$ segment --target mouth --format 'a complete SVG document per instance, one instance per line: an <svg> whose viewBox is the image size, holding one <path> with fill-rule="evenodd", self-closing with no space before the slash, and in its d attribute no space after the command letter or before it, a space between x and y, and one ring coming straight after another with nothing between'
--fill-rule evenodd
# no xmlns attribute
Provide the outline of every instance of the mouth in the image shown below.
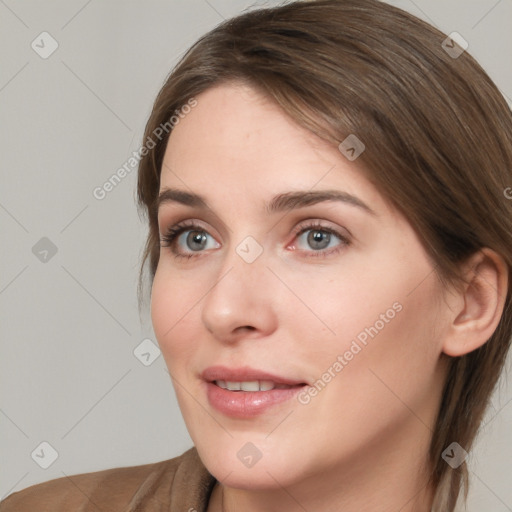
<svg viewBox="0 0 512 512"><path fill-rule="evenodd" d="M307 383L302 381L276 375L246 367L236 369L218 366L206 369L202 375L205 382L207 399L212 407L227 416L235 418L251 418L262 414L272 409L283 406L297 394Z"/></svg>
<svg viewBox="0 0 512 512"><path fill-rule="evenodd" d="M219 387L231 391L253 392L262 391L270 391L274 389L291 389L295 387L301 387L306 384L289 385L285 384L277 383L271 380L236 381L216 380L212 382Z"/></svg>

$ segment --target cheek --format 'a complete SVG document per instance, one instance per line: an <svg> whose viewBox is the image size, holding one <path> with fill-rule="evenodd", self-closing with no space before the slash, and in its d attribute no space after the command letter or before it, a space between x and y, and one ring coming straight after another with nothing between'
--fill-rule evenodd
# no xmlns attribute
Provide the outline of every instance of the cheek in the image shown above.
<svg viewBox="0 0 512 512"><path fill-rule="evenodd" d="M441 350L440 340L435 335L435 328L439 315L438 288L436 277L430 276L411 294L410 289L396 289L392 294L383 294L365 309L366 314L361 317L361 313L357 312L358 322L351 322L351 332L341 340L336 354L344 356L343 366L336 384L332 388L332 400L337 401L342 395L345 406L352 410L363 409L373 417L375 424L408 415L409 407L422 417L422 410L430 395L434 396L436 387L434 380ZM424 422L429 421L425 415Z"/></svg>
<svg viewBox="0 0 512 512"><path fill-rule="evenodd" d="M343 448L349 450L372 439L379 439L383 431L394 432L402 422L431 424L432 418L429 411L434 410L439 391L435 371L439 358L438 344L432 329L438 315L438 310L435 279L431 276L413 293L398 286L385 288L388 292L374 293L365 303L356 300L364 295L353 294L353 302L345 298L337 304L345 304L346 311L336 325L337 337L323 337L326 345L310 367L318 393L313 392L308 396L301 397L302 403L311 404L318 416L324 417L326 425L338 424L346 437L352 444ZM327 429L324 437L331 438L333 434ZM381 313L387 321L380 319Z"/></svg>
<svg viewBox="0 0 512 512"><path fill-rule="evenodd" d="M151 317L154 331L165 360L168 366L183 367L183 363L192 355L195 349L194 340L199 340L198 336L191 336L193 329L197 329L197 320L195 308L199 307L200 293L195 291L189 281L185 282L177 277L165 272L159 267L155 275L151 296Z"/></svg>
<svg viewBox="0 0 512 512"><path fill-rule="evenodd" d="M368 267L359 271L346 272L341 269L334 278L322 279L318 275L302 276L293 283L299 297L304 297L307 308L292 297L282 303L287 304L287 326L295 326L293 337L297 340L314 339L321 336L321 343L310 344L310 348L323 352L330 357L348 349L352 340L357 339L364 341L370 338L368 332L374 330L375 324L378 331L385 330L400 313L400 287L394 282L385 278L378 279L369 272Z"/></svg>
<svg viewBox="0 0 512 512"><path fill-rule="evenodd" d="M308 305L317 318L310 314L298 315L290 312L290 326L296 321L295 339L310 339L316 330L322 329L321 342L308 347L314 349L317 357L315 367L317 373L330 367L339 355L347 355L346 359L352 367L357 367L356 360L367 369L368 365L389 366L390 370L407 365L406 374L418 370L425 372L428 365L431 372L439 356L440 344L434 333L439 318L440 285L427 260L418 262L419 258L415 261L408 261L403 265L372 265L368 262L361 271L348 274L341 273L337 278L325 281L306 278L301 281L301 291L308 299Z"/></svg>

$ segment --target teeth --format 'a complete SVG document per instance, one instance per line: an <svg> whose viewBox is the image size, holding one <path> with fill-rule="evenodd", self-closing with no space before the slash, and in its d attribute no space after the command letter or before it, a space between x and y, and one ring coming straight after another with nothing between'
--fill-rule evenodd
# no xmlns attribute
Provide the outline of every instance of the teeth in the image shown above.
<svg viewBox="0 0 512 512"><path fill-rule="evenodd" d="M265 391L273 389L277 386L276 385L274 382L270 381L259 381L259 388L261 391Z"/></svg>
<svg viewBox="0 0 512 512"><path fill-rule="evenodd" d="M258 381L246 381L240 383L240 387L239 389L243 391L258 391L260 390L259 383Z"/></svg>
<svg viewBox="0 0 512 512"><path fill-rule="evenodd" d="M262 391L268 391L276 388L280 389L289 388L290 386L281 384L277 384L272 381L265 380L257 381L246 381L238 382L219 380L214 381L219 387L233 391L245 391L249 392Z"/></svg>

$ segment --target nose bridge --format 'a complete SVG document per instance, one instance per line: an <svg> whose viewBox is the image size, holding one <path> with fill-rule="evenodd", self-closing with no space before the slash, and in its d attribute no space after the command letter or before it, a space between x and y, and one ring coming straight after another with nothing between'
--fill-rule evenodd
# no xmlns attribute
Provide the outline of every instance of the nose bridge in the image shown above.
<svg viewBox="0 0 512 512"><path fill-rule="evenodd" d="M253 236L249 235L244 237L241 241L230 246L224 257L218 273L217 285L215 287L219 290L225 287L235 295L239 292L244 292L243 287L248 286L257 292L256 286L268 278L267 259L263 245L258 242Z"/></svg>
<svg viewBox="0 0 512 512"><path fill-rule="evenodd" d="M263 248L253 237L247 237L231 248L224 258L215 279L205 297L202 307L202 320L206 328L218 338L230 339L238 328L247 327L266 332L273 329L275 325L275 314L271 290L268 282L272 275L267 268Z"/></svg>

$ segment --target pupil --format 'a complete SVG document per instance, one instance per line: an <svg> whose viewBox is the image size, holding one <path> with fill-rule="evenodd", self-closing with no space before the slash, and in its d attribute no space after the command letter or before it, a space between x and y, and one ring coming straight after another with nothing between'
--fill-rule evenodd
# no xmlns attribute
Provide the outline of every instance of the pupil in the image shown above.
<svg viewBox="0 0 512 512"><path fill-rule="evenodd" d="M200 232L194 231L196 232L191 232L189 233L187 242L190 242L189 246L191 250L196 251L201 250L206 238L205 234ZM194 243L199 245L199 247L194 247Z"/></svg>
<svg viewBox="0 0 512 512"><path fill-rule="evenodd" d="M322 249L328 246L330 239L330 234L328 233L317 230L318 231L311 231L309 237L308 241L313 248Z"/></svg>

